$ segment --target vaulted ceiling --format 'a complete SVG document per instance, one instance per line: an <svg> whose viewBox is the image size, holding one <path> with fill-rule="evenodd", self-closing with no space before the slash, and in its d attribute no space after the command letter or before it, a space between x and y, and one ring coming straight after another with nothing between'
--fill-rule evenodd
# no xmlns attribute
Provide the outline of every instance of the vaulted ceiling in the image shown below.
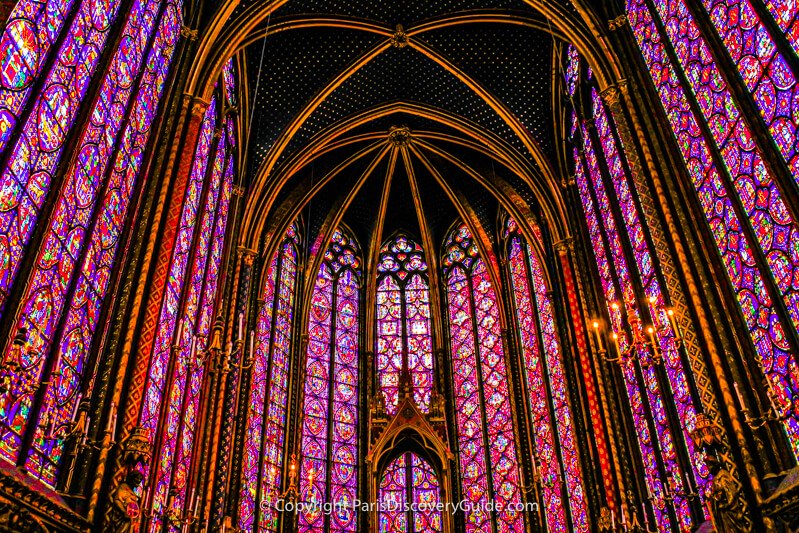
<svg viewBox="0 0 799 533"><path fill-rule="evenodd" d="M273 12L249 37L242 63L246 72L249 107L244 122L249 125L245 178L260 191L249 210L259 239L280 233L296 214L303 213L311 235L327 232L330 223L346 223L364 244L402 229L424 242L425 232L437 248L454 219L468 217L482 228L493 227L499 211L512 205L516 214L559 211L559 184L563 176L561 95L557 78L562 63L563 41L550 23L521 0L367 1L345 0L290 0ZM400 127L411 132L411 144L389 138L389 130ZM232 18L252 7L242 1Z"/></svg>

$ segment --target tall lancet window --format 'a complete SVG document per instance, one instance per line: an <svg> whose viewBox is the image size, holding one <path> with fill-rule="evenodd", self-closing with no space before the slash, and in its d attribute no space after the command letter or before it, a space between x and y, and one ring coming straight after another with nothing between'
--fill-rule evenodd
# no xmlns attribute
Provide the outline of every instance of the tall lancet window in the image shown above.
<svg viewBox="0 0 799 533"><path fill-rule="evenodd" d="M166 290L161 309L145 390L139 424L155 435L153 444L154 460L149 472L149 488L144 505L154 511L147 530L154 532L161 531L167 504L177 515L184 515L196 507L198 495L188 493L200 405L200 394L207 363L205 357L217 301L222 254L224 249L229 207L236 167L235 155L236 151L235 122L229 117L220 117L220 94L212 99L203 119L188 185L186 189L178 234L172 256Z"/></svg>
<svg viewBox="0 0 799 533"><path fill-rule="evenodd" d="M479 254L478 247L466 226L461 224L446 240L444 262L447 290L451 348L462 495L473 505L466 518L466 532L524 531L524 515L517 510L521 504L520 477L504 349L501 337L499 303L486 264ZM504 510L489 514L487 504L492 501Z"/></svg>
<svg viewBox="0 0 799 533"><path fill-rule="evenodd" d="M795 61L798 31L796 7L792 3L739 0L724 2L702 0L701 5L690 9L683 0L671 2L640 0L626 1L630 23L677 140L718 251L735 293L768 386L767 394L784 417L783 425L795 456L799 457L799 368L795 355L799 339L799 291L796 280L799 269L799 227L790 207L790 200L799 190L799 157L796 150L797 110L797 79L789 65L789 57ZM714 57L721 57L733 69L739 69L739 92L729 85L736 79L722 76L723 67L716 64ZM782 40L762 20L772 15L793 46L782 46ZM716 32L728 50L717 50L709 42L709 32ZM756 109L759 113L745 113L746 108Z"/></svg>
<svg viewBox="0 0 799 533"><path fill-rule="evenodd" d="M674 322L666 312L668 294L664 290L646 228L642 222L643 215L611 120L596 91L591 89L591 111L596 129L591 131L584 125L580 130L584 146L583 154L575 152L576 180L606 301L611 330L611 351L618 355L644 468L647 492L651 495L651 514L645 514L645 520L654 522L659 529L692 530L697 520L704 521L703 494L709 482L709 474L690 436L697 413L690 367L686 361Z"/></svg>
<svg viewBox="0 0 799 533"><path fill-rule="evenodd" d="M3 360L16 356L23 372L12 380L18 383L0 397L0 456L27 469L33 476L54 485L65 432L80 399L80 382L109 288L121 236L135 192L147 143L179 35L181 1L146 0L95 2L90 0L54 2L20 0L13 10L0 38L0 160L6 165L0 169L0 314L14 316L17 331L27 333L28 347L19 355L6 345ZM114 27L120 28L119 47L105 50ZM68 138L74 143L75 159L61 160ZM31 269L22 275L19 268L26 256L33 258ZM23 392L38 382L48 383L34 394ZM86 99L93 79L99 89L92 98ZM76 119L86 116L85 124Z"/></svg>
<svg viewBox="0 0 799 533"><path fill-rule="evenodd" d="M432 466L420 456L412 452L406 452L393 459L385 468L380 480L378 501L380 505L378 519L380 533L437 533L442 531L442 515L440 489L440 483Z"/></svg>
<svg viewBox="0 0 799 533"><path fill-rule="evenodd" d="M308 503L327 504L334 506L333 513L322 513L320 507L312 506L299 514L299 532L354 532L356 528L356 514L352 508L357 489L358 433L359 324L361 263L360 252L354 240L340 229L335 231L317 275L309 311L308 338L301 447L300 484L301 500Z"/></svg>
<svg viewBox="0 0 799 533"><path fill-rule="evenodd" d="M518 231L515 221L509 220L507 225L508 243L508 257L516 314L522 350L526 390L525 395L529 400L537 469L545 482L543 486L544 502L543 509L549 531L587 531L589 527L584 489L581 474L559 340L555 328L554 308L541 262ZM567 520L566 507L570 509L571 521ZM563 475L565 484L559 482Z"/></svg>
<svg viewBox="0 0 799 533"><path fill-rule="evenodd" d="M377 309L377 345L376 364L380 388L383 393L387 413L393 415L398 408L400 376L406 370L413 389L413 398L423 413L429 410L433 384L433 364L430 317L429 290L427 276L427 267L421 247L405 236L398 236L382 248L378 268Z"/></svg>
<svg viewBox="0 0 799 533"><path fill-rule="evenodd" d="M288 395L288 382L297 275L298 241L296 226L291 225L284 240L269 265L264 278L264 286L261 292L255 346L255 352L249 396L243 466L243 475L239 514L240 528L245 531L275 532L277 528L278 514L274 507L280 490L284 455L285 429Z"/></svg>

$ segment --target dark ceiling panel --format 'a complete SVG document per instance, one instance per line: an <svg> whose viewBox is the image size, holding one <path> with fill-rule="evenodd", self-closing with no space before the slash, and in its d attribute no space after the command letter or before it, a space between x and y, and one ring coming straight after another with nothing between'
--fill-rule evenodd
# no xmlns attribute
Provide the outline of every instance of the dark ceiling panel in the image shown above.
<svg viewBox="0 0 799 533"><path fill-rule="evenodd" d="M454 12L479 9L530 9L523 0L362 0L297 0L289 2L278 10L277 14L336 14L356 18L362 18L386 23L393 27L397 24L401 24L408 28L419 22Z"/></svg>
<svg viewBox="0 0 799 533"><path fill-rule="evenodd" d="M509 24L475 24L446 28L426 33L419 38L429 44L490 92L515 115L550 158L553 144L552 133L551 85L552 53L553 40L547 33Z"/></svg>
<svg viewBox="0 0 799 533"><path fill-rule="evenodd" d="M247 49L248 72L250 76L249 91L251 95L256 95L256 83L259 66L261 74L257 89L252 123L250 170L251 175L260 166L269 150L280 134L291 122L295 116L326 84L364 52L373 46L378 39L375 35L359 31L331 28L316 28L281 32L271 36L267 40L256 42ZM262 48L264 52L262 67L260 62Z"/></svg>
<svg viewBox="0 0 799 533"><path fill-rule="evenodd" d="M316 134L341 119L382 104L392 102L401 102L419 103L438 108L467 119L492 132L524 154L525 149L521 141L493 109L462 82L439 65L419 52L406 47L389 49L356 72L340 87L313 113L291 141L283 157L287 157L302 147Z"/></svg>

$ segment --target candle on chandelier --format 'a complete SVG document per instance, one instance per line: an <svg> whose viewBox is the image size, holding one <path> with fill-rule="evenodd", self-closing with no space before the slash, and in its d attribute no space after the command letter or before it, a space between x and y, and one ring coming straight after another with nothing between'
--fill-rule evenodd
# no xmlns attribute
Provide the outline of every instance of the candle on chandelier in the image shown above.
<svg viewBox="0 0 799 533"><path fill-rule="evenodd" d="M650 338L650 343L651 341L653 351L655 351L657 347L657 345L655 337L655 331L653 326L648 326L647 328L647 332Z"/></svg>
<svg viewBox="0 0 799 533"><path fill-rule="evenodd" d="M254 357L254 349L255 331L251 329L249 337L249 349L250 357Z"/></svg>
<svg viewBox="0 0 799 533"><path fill-rule="evenodd" d="M181 319L179 322L177 334L176 339L176 344L179 344L182 338L185 327L185 319Z"/></svg>
<svg viewBox="0 0 799 533"><path fill-rule="evenodd" d="M604 351L604 347L602 342L600 329L600 325L598 321L593 321L593 324L592 324L596 339L598 349L599 353Z"/></svg>
<svg viewBox="0 0 799 533"><path fill-rule="evenodd" d="M244 313L242 312L239 314L238 331L237 339L242 340L243 340L244 317Z"/></svg>
<svg viewBox="0 0 799 533"><path fill-rule="evenodd" d="M191 345L190 356L189 361L193 362L195 360L197 349L197 338L196 336L192 336Z"/></svg>
<svg viewBox="0 0 799 533"><path fill-rule="evenodd" d="M617 333L613 332L612 335L614 347L617 356L621 356L621 352L619 344L619 338Z"/></svg>
<svg viewBox="0 0 799 533"><path fill-rule="evenodd" d="M667 309L667 315L673 332L676 337L679 338L681 337L681 333L677 319L673 309Z"/></svg>

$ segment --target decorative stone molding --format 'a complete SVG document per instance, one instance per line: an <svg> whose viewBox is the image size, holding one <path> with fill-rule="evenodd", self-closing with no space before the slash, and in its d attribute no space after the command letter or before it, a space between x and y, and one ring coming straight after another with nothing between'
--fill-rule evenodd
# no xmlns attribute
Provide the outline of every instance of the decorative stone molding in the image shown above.
<svg viewBox="0 0 799 533"><path fill-rule="evenodd" d="M400 48L405 48L409 43L409 38L402 25L398 24L395 29L395 31L391 38L391 42L393 47Z"/></svg>
<svg viewBox="0 0 799 533"><path fill-rule="evenodd" d="M614 31L622 27L628 23L628 19L625 13L615 18L608 21L608 27L610 31Z"/></svg>
<svg viewBox="0 0 799 533"><path fill-rule="evenodd" d="M67 504L58 493L13 467L0 465L0 531L11 531L24 533L71 532L89 532L91 528L87 520L69 508Z"/></svg>
<svg viewBox="0 0 799 533"><path fill-rule="evenodd" d="M411 143L412 139L411 129L407 126L402 125L400 126L393 126L389 129L388 136L389 142L398 147L407 146Z"/></svg>
<svg viewBox="0 0 799 533"><path fill-rule="evenodd" d="M193 29L189 27L184 25L185 26L181 26L180 32L181 36L191 41L194 41L198 39L198 29Z"/></svg>

